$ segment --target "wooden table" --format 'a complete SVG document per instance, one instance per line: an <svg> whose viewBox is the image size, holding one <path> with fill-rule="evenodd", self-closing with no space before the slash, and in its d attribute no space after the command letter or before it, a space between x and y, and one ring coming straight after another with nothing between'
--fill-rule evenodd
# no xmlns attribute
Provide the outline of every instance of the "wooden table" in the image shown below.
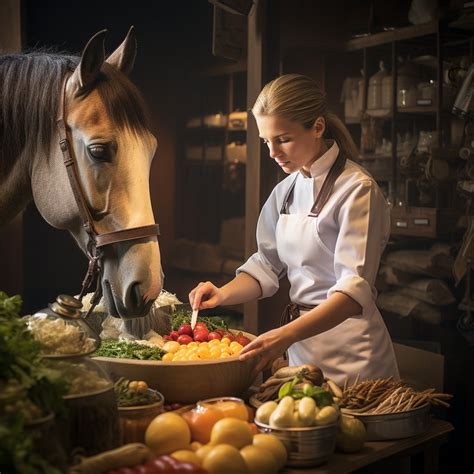
<svg viewBox="0 0 474 474"><path fill-rule="evenodd" d="M285 474L304 474L308 473L321 474L341 474L353 472L359 469L370 467L370 472L381 472L388 474L384 466L389 461L399 461L401 467L406 458L421 453L423 457L423 474L436 474L438 470L439 458L438 454L440 446L447 441L449 434L454 428L450 423L433 418L427 431L417 436L399 440L370 442L366 442L363 450L354 454L347 454L335 453L325 465L312 468L288 468L281 472ZM402 472L402 467L393 472Z"/></svg>

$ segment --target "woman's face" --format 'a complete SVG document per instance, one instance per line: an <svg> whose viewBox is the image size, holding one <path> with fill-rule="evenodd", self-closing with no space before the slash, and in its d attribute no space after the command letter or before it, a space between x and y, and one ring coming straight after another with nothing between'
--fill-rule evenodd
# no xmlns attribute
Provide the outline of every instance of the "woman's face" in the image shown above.
<svg viewBox="0 0 474 474"><path fill-rule="evenodd" d="M304 128L301 124L276 115L256 115L256 120L260 136L267 145L269 149L270 157L282 168L284 172L289 174L302 169L309 172L311 165L321 153L321 138L324 131L324 120L318 124L319 118L311 129Z"/></svg>

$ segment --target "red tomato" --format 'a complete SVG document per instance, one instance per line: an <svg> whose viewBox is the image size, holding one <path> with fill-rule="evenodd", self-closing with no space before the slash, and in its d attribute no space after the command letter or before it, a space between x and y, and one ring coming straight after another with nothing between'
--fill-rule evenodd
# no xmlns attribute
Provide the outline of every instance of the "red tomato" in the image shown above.
<svg viewBox="0 0 474 474"><path fill-rule="evenodd" d="M170 334L171 338L176 341L178 338L180 334L179 335L178 331L172 331Z"/></svg>
<svg viewBox="0 0 474 474"><path fill-rule="evenodd" d="M167 341L170 341L174 339L169 335L165 335L164 337L163 335L163 339Z"/></svg>
<svg viewBox="0 0 474 474"><path fill-rule="evenodd" d="M161 473L163 472L156 467L157 466L146 464L142 464L134 467L134 471L138 474L156 474Z"/></svg>
<svg viewBox="0 0 474 474"><path fill-rule="evenodd" d="M201 322L197 322L194 328L194 331L198 330L199 331L204 331L209 332L209 331L205 323Z"/></svg>
<svg viewBox="0 0 474 474"><path fill-rule="evenodd" d="M229 332L225 332L223 336L224 337L228 338L231 342L235 340L235 336L231 333Z"/></svg>
<svg viewBox="0 0 474 474"><path fill-rule="evenodd" d="M148 463L146 464L156 469L156 473L166 474L175 472L174 471L174 469L172 465L165 459L163 459L163 456L159 456L161 457L156 458Z"/></svg>
<svg viewBox="0 0 474 474"><path fill-rule="evenodd" d="M193 341L193 339L191 336L183 334L178 337L177 342L180 344L187 344Z"/></svg>
<svg viewBox="0 0 474 474"><path fill-rule="evenodd" d="M244 346L250 343L250 339L242 334L242 332L239 332L237 336L235 337L235 341L236 341L243 346Z"/></svg>
<svg viewBox="0 0 474 474"><path fill-rule="evenodd" d="M197 331L195 330L193 334L194 334L194 341L199 342L207 342L208 340L208 332L206 331Z"/></svg>
<svg viewBox="0 0 474 474"><path fill-rule="evenodd" d="M190 324L186 323L187 324L183 324L178 330L179 335L185 335L192 336L193 332Z"/></svg>
<svg viewBox="0 0 474 474"><path fill-rule="evenodd" d="M210 341L214 339L220 340L222 339L222 335L215 331L213 331L209 333L207 337L207 340Z"/></svg>

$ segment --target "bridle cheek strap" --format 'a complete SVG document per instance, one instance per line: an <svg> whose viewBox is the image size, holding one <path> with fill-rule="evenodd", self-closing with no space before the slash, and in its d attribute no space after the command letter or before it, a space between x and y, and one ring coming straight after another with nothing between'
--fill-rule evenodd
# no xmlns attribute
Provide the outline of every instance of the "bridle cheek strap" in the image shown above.
<svg viewBox="0 0 474 474"><path fill-rule="evenodd" d="M88 239L86 252L89 260L88 270L82 283L82 287L79 298L81 299L91 286L95 278L97 279L95 291L86 317L91 313L93 308L100 300L102 293L100 278L102 271L102 259L103 255L102 248L115 243L160 236L159 225L155 224L141 226L114 231L100 234L96 231L79 177L77 163L67 133L65 121L65 101L66 87L68 76L63 79L58 108L58 116L56 121L59 135L59 145L63 155L63 160L74 197L76 202L83 227L88 235Z"/></svg>

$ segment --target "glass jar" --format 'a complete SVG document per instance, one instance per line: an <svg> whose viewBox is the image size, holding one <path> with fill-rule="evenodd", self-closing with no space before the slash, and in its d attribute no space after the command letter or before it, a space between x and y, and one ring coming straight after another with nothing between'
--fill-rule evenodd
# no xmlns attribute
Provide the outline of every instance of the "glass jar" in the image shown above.
<svg viewBox="0 0 474 474"><path fill-rule="evenodd" d="M53 303L47 308L41 310L31 316L26 317L28 327L32 333L33 337L41 344L43 357L63 359L71 357L74 358L86 356L94 352L100 346L100 339L98 335L86 321L82 317L81 309L83 304L75 298L68 295L59 295Z"/></svg>
<svg viewBox="0 0 474 474"><path fill-rule="evenodd" d="M379 71L369 78L369 83L368 88L367 105L367 109L373 110L383 108L383 81L388 75L384 65L384 61L379 61Z"/></svg>
<svg viewBox="0 0 474 474"><path fill-rule="evenodd" d="M218 397L214 398L205 400L198 402L197 406L216 410L221 413L223 418L227 417L231 417L240 419L244 421L249 421L249 413L247 408L243 400L239 398L235 397Z"/></svg>
<svg viewBox="0 0 474 474"><path fill-rule="evenodd" d="M145 433L148 426L154 418L164 411L164 398L161 393L152 389L147 390L156 394L159 399L157 402L151 404L139 406L118 407L121 436L121 440L122 444L137 442L141 443L145 443Z"/></svg>

